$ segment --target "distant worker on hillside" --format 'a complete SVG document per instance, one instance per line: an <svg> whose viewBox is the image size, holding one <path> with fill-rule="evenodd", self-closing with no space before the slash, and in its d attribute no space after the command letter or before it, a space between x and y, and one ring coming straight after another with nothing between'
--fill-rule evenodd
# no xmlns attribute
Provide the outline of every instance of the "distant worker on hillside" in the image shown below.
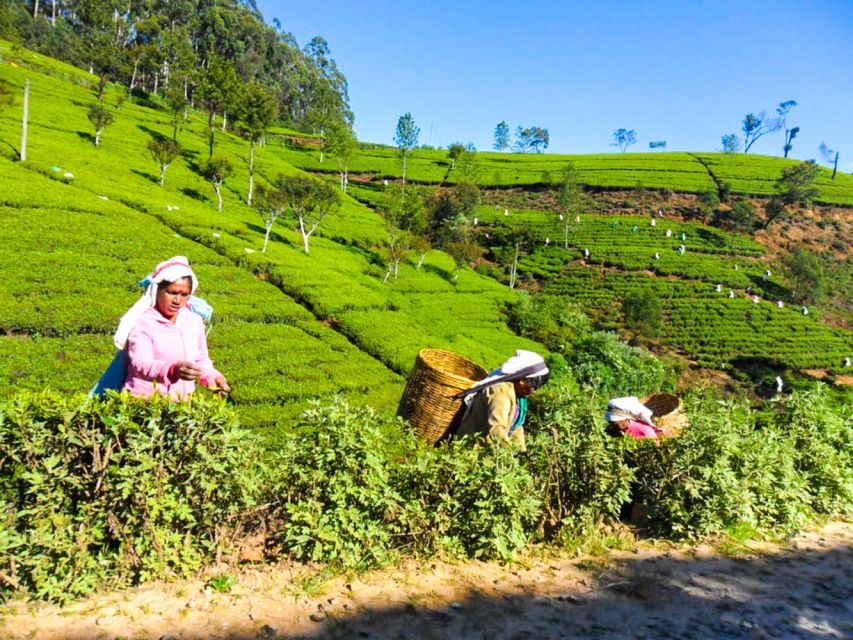
<svg viewBox="0 0 853 640"><path fill-rule="evenodd" d="M637 439L660 439L661 431L654 423L652 419L652 410L647 407L635 396L610 399L608 403L604 418L608 423L608 433L614 437L622 436Z"/></svg>
<svg viewBox="0 0 853 640"><path fill-rule="evenodd" d="M146 288L142 296L122 318L114 339L116 346L127 353L128 363L124 386L131 394L147 398L157 393L175 400L186 400L194 391L196 381L223 394L231 391L226 378L216 369L208 355L205 327L201 314L206 303L197 299L192 300L198 309L188 305L191 295L197 290L198 281L185 256L176 256L159 264L143 282Z"/></svg>
<svg viewBox="0 0 853 640"><path fill-rule="evenodd" d="M527 397L546 384L549 378L549 369L540 355L530 351L518 350L512 357L482 380L455 397L463 399L461 418L454 435L463 436L478 433L494 438L514 442L522 451L526 451L524 425L527 413Z"/></svg>

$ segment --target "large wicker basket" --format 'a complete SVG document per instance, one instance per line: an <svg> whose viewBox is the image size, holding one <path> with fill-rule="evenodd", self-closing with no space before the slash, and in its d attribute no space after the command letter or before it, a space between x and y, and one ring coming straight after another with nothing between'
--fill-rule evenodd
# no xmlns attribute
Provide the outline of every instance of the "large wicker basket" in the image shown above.
<svg viewBox="0 0 853 640"><path fill-rule="evenodd" d="M433 444L444 437L463 401L452 398L455 394L469 388L477 381L487 376L488 372L477 364L452 352L435 349L423 349L418 355L398 407L397 415L409 420L418 435Z"/></svg>
<svg viewBox="0 0 853 640"><path fill-rule="evenodd" d="M659 418L671 414L680 408L680 400L675 394L661 393L648 396L641 401L647 408L651 410L653 414L653 418Z"/></svg>
<svg viewBox="0 0 853 640"><path fill-rule="evenodd" d="M646 407L652 411L655 424L662 430L664 437L673 437L689 426L689 421L687 417L683 412L680 399L672 394L662 393L649 396L643 399L642 402Z"/></svg>

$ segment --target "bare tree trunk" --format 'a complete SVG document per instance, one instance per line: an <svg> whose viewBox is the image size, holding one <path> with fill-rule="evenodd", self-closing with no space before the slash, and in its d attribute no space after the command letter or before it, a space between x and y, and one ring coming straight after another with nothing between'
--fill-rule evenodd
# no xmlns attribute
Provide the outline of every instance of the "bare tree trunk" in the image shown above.
<svg viewBox="0 0 853 640"><path fill-rule="evenodd" d="M255 185L255 141L253 137L249 145L249 196L246 200L246 205L252 206L252 190Z"/></svg>
<svg viewBox="0 0 853 640"><path fill-rule="evenodd" d="M425 259L426 253L425 253L420 254L420 255L416 265L416 270L420 270L421 267Z"/></svg>
<svg viewBox="0 0 853 640"><path fill-rule="evenodd" d="M57 2L56 0L52 0L52 13L51 26L55 26L56 21L57 9Z"/></svg>
<svg viewBox="0 0 853 640"><path fill-rule="evenodd" d="M218 212L221 214L222 208L221 183L219 182L214 182L215 189L218 200Z"/></svg>
<svg viewBox="0 0 853 640"><path fill-rule="evenodd" d="M564 248L567 249L568 247L568 236L569 224L567 219L565 226L564 227ZM567 218L568 217L568 213L566 213Z"/></svg>
<svg viewBox="0 0 853 640"><path fill-rule="evenodd" d="M837 171L837 167L839 156L839 152L836 152L834 161L834 165L832 177L832 180L834 180L836 176Z"/></svg>
<svg viewBox="0 0 853 640"><path fill-rule="evenodd" d="M209 113L209 119L208 123L209 129L209 157L212 158L214 149L215 123L215 114L212 109Z"/></svg>
<svg viewBox="0 0 853 640"><path fill-rule="evenodd" d="M515 247L515 252L513 264L511 269L509 286L512 290L516 283L517 270L519 251L519 244L517 241Z"/></svg>
<svg viewBox="0 0 853 640"><path fill-rule="evenodd" d="M165 163L161 163L160 180L160 188L164 187L165 176L166 170L168 165Z"/></svg>
<svg viewBox="0 0 853 640"><path fill-rule="evenodd" d="M227 111L223 111L223 119L221 127L222 132L226 131L227 125L227 118L228 116Z"/></svg>
<svg viewBox="0 0 853 640"><path fill-rule="evenodd" d="M304 252L309 255L309 247L308 240L310 233L306 233L303 216L299 215L299 224L300 232L302 236L303 240Z"/></svg>
<svg viewBox="0 0 853 640"><path fill-rule="evenodd" d="M33 19L34 19L38 16L39 4L39 0L35 0L34 3L33 15Z"/></svg>
<svg viewBox="0 0 853 640"><path fill-rule="evenodd" d="M264 243L262 249L262 253L265 253L266 249L267 249L268 241L272 226L273 222L265 223L266 230L265 232Z"/></svg>
<svg viewBox="0 0 853 640"><path fill-rule="evenodd" d="M159 70L155 72L154 82L153 95L157 95L158 91L159 81Z"/></svg>
<svg viewBox="0 0 853 640"><path fill-rule="evenodd" d="M99 146L99 140L102 132L102 128L98 128L96 131L95 138L94 142L97 149Z"/></svg>
<svg viewBox="0 0 853 640"><path fill-rule="evenodd" d="M20 157L21 161L26 161L28 117L29 99L29 80L27 79L24 86L23 114L22 117L22 137Z"/></svg>
<svg viewBox="0 0 853 640"><path fill-rule="evenodd" d="M130 84L128 89L132 92L135 87L139 61L137 58L134 62L134 65Z"/></svg>
<svg viewBox="0 0 853 640"><path fill-rule="evenodd" d="M402 190L403 194L405 192L406 176L406 165L407 155L404 151L402 158Z"/></svg>

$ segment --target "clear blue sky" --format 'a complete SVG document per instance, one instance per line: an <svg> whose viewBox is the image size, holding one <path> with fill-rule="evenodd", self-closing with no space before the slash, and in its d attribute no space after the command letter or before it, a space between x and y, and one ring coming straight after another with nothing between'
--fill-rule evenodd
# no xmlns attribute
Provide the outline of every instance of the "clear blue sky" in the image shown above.
<svg viewBox="0 0 853 640"><path fill-rule="evenodd" d="M638 140L632 151L647 151L649 140L666 140L669 150L718 150L722 133L738 132L746 112L774 111L780 101L797 100L787 122L802 129L790 156L801 159L818 158L821 141L841 151L840 170L853 171L853 0L626 1L507 0L411 0L355 2L351 0L257 0L267 22L276 16L302 47L315 35L324 36L338 65L348 79L358 139L391 144L398 116L411 111L421 131L420 143L444 146L454 141L473 142L479 150L491 149L495 124L505 119L513 131L517 125L549 128L553 153L597 153L614 151L611 132L620 127L637 130ZM751 151L781 156L782 132L759 139Z"/></svg>

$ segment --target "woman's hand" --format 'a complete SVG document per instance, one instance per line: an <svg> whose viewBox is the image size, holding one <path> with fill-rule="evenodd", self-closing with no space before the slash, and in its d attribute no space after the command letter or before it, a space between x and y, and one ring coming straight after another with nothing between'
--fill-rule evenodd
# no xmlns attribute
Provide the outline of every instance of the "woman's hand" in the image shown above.
<svg viewBox="0 0 853 640"><path fill-rule="evenodd" d="M220 395L226 396L230 392L230 388L225 377L220 375L215 378L214 384L209 388Z"/></svg>
<svg viewBox="0 0 853 640"><path fill-rule="evenodd" d="M182 380L193 381L198 380L198 379L202 372L200 367L189 361L184 361L173 364L170 371L171 377L177 377Z"/></svg>

